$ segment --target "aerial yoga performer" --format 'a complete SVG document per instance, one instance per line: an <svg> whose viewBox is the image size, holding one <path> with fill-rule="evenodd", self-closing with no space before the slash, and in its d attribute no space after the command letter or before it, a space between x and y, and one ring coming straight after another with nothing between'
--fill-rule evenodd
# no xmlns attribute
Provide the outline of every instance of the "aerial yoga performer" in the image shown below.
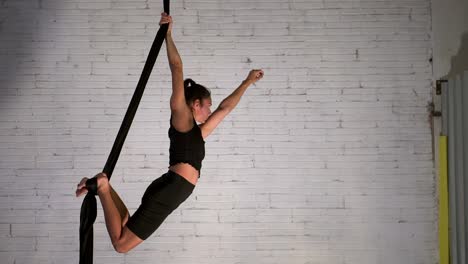
<svg viewBox="0 0 468 264"><path fill-rule="evenodd" d="M95 194L99 197L103 209L106 226L114 249L120 253L125 253L131 250L148 238L160 226L167 216L189 197L198 181L203 160L205 156L205 140L228 114L234 109L247 89L253 84L262 78L265 73L261 70L251 70L245 80L228 96L220 104L212 114L210 108L212 104L210 90L190 79L183 80L183 64L172 38L172 18L169 14L168 0L165 0L165 12L161 14L160 25L165 35L167 54L172 77L172 94L170 98L171 119L168 134L170 139L169 156L169 168L167 172L152 182L145 191L139 207L133 215L129 216L129 211L109 182L112 172L141 97L142 91L135 104L132 100L104 170L91 179L83 178L77 186L76 197L86 194L81 211L80 232L80 264L92 263L92 225L96 217L96 205ZM155 60L153 52L153 46L148 57L148 61L152 56L152 64L148 71L146 63L142 75L147 75L145 81L140 80L137 89L141 86L145 86ZM134 108L133 113L129 114L130 108Z"/></svg>

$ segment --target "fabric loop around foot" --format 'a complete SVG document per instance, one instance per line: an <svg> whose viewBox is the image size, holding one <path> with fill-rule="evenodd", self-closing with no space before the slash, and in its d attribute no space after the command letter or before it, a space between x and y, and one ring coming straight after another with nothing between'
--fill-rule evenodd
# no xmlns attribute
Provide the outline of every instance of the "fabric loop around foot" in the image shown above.
<svg viewBox="0 0 468 264"><path fill-rule="evenodd" d="M97 177L93 177L93 178L87 180L85 184L88 191L89 192L94 195L97 195L98 187L97 181Z"/></svg>

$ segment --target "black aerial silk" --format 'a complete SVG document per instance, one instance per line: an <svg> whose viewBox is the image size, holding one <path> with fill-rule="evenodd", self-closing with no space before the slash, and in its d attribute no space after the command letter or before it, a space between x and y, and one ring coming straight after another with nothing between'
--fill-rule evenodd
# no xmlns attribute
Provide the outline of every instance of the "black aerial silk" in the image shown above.
<svg viewBox="0 0 468 264"><path fill-rule="evenodd" d="M138 83L122 123L115 141L104 168L103 171L108 177L110 179L125 140L136 112L145 88L161 47L164 41L168 28L168 24L162 24L159 29L151 48ZM83 201L80 214L80 251L79 264L93 264L93 225L95 221L97 213L97 207L95 195L96 193L96 188L92 189L88 188L88 192ZM164 4L164 11L169 15L169 0L163 0Z"/></svg>

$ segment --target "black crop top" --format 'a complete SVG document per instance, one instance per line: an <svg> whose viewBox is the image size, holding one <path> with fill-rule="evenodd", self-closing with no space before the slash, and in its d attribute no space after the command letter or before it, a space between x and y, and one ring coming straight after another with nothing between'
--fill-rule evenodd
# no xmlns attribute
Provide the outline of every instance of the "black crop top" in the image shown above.
<svg viewBox="0 0 468 264"><path fill-rule="evenodd" d="M201 130L193 119L194 124L193 128L189 131L184 133L178 131L173 127L172 122L172 118L171 116L170 127L168 133L170 140L169 155L170 153L169 162L170 166L180 163L187 163L191 165L200 172L202 165L202 161L205 156L205 142L202 136Z"/></svg>

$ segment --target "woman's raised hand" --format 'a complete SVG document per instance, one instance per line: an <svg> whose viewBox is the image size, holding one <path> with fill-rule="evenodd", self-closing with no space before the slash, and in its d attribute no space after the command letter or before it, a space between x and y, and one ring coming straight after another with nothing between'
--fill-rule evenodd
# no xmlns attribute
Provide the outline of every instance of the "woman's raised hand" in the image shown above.
<svg viewBox="0 0 468 264"><path fill-rule="evenodd" d="M167 34L171 34L172 32L172 27L173 21L171 16L164 12L162 13L161 14L161 19L159 23L160 27L163 24L169 24L169 25L168 29Z"/></svg>
<svg viewBox="0 0 468 264"><path fill-rule="evenodd" d="M246 79L246 81L252 84L256 82L262 78L263 78L264 74L263 70L259 69L254 69L250 71Z"/></svg>

